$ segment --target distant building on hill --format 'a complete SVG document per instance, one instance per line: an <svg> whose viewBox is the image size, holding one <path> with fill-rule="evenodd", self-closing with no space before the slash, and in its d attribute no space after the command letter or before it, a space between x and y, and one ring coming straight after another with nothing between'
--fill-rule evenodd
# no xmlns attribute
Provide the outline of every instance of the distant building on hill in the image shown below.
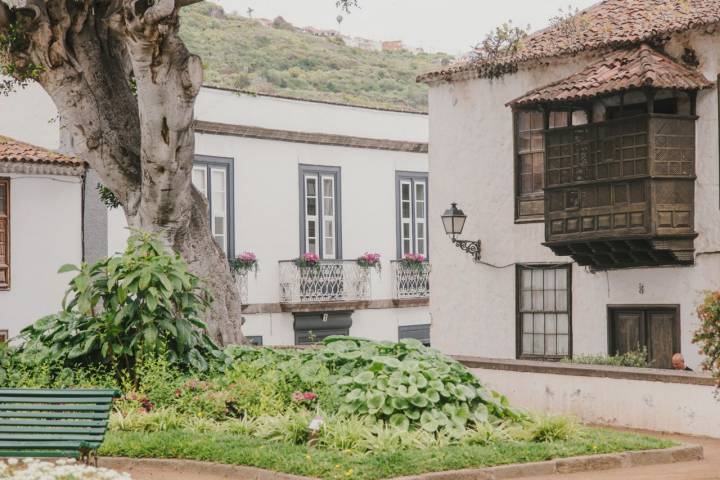
<svg viewBox="0 0 720 480"><path fill-rule="evenodd" d="M358 48L369 51L382 51L382 41L369 39L360 37L342 36L345 44L351 47Z"/></svg>
<svg viewBox="0 0 720 480"><path fill-rule="evenodd" d="M397 51L406 50L406 47L402 41L398 40L393 40L395 41L383 41L382 44L382 50L385 51Z"/></svg>

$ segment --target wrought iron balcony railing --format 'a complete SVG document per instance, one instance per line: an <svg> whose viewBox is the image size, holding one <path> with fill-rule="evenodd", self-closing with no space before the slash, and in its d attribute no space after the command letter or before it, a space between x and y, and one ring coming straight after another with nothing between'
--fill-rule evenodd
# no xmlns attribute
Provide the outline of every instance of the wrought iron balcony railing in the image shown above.
<svg viewBox="0 0 720 480"><path fill-rule="evenodd" d="M401 260L391 262L393 289L393 295L395 299L420 298L425 298L429 297L430 289L429 277L431 269L430 264L426 262L418 264L411 264Z"/></svg>
<svg viewBox="0 0 720 480"><path fill-rule="evenodd" d="M241 303L244 305L248 304L248 270L241 270L235 274L235 280L237 289L240 296Z"/></svg>
<svg viewBox="0 0 720 480"><path fill-rule="evenodd" d="M370 298L371 294L370 269L362 267L354 260L321 260L316 266L300 267L292 261L279 261L280 297L280 303L310 303L357 300L365 300Z"/></svg>

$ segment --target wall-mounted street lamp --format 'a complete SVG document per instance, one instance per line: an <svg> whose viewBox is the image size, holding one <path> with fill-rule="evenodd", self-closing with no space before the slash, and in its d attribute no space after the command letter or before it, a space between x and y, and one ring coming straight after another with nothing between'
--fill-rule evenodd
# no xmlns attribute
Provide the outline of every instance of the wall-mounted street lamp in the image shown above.
<svg viewBox="0 0 720 480"><path fill-rule="evenodd" d="M458 208L456 203L452 203L450 208L441 216L446 234L450 236L451 240L457 247L473 256L475 261L479 261L481 257L481 240L474 241L462 240L456 238L462 233L467 217L462 210Z"/></svg>

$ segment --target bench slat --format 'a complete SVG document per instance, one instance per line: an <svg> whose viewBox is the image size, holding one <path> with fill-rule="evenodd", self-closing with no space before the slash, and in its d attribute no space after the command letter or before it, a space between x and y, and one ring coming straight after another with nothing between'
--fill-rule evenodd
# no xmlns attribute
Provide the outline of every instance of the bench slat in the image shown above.
<svg viewBox="0 0 720 480"><path fill-rule="evenodd" d="M46 424L42 426L4 426L0 425L0 439L7 433L36 433L59 434L98 434L102 435L106 432L106 427L56 427Z"/></svg>
<svg viewBox="0 0 720 480"><path fill-rule="evenodd" d="M108 404L112 403L113 398L109 396L103 397L54 397L14 396L8 396L4 395L0 391L0 404L5 403L57 403L70 404L74 403L83 404L89 403L94 404Z"/></svg>
<svg viewBox="0 0 720 480"><path fill-rule="evenodd" d="M66 441L56 440L52 442L34 440L30 441L8 441L0 440L0 449L32 449L32 448L49 450L52 449L77 449L81 444L86 445L90 448L98 448L101 442L93 441Z"/></svg>
<svg viewBox="0 0 720 480"><path fill-rule="evenodd" d="M35 418L58 419L107 419L109 413L88 413L56 412L6 412L0 411L0 418Z"/></svg>
<svg viewBox="0 0 720 480"><path fill-rule="evenodd" d="M0 389L0 394L8 396L38 396L61 397L82 397L103 396L118 397L120 396L120 392L110 389L64 389L60 390L50 389Z"/></svg>
<svg viewBox="0 0 720 480"><path fill-rule="evenodd" d="M0 425L7 427L14 426L37 426L60 427L96 427L107 428L107 420L85 420L57 419L39 419L41 420L28 419L0 418Z"/></svg>
<svg viewBox="0 0 720 480"><path fill-rule="evenodd" d="M49 458L58 458L63 457L78 458L79 453L77 448L68 448L66 449L42 450L31 449L33 450L6 450L0 449L0 458L5 457L33 457L38 458L42 457Z"/></svg>
<svg viewBox="0 0 720 480"><path fill-rule="evenodd" d="M103 434L62 434L40 433L4 433L0 435L0 441L35 441L50 442L54 443L60 441L76 441L101 442L103 438Z"/></svg>
<svg viewBox="0 0 720 480"><path fill-rule="evenodd" d="M60 405L54 404L32 404L0 403L0 410L9 411L88 411L107 411L111 408L109 404L95 405L74 405L64 404Z"/></svg>

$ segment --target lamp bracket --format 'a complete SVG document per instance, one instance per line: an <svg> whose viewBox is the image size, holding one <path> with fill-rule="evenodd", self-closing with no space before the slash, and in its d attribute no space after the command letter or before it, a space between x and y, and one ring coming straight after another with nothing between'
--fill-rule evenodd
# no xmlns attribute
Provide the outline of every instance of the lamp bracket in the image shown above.
<svg viewBox="0 0 720 480"><path fill-rule="evenodd" d="M464 251L473 256L474 261L478 262L481 258L481 240L473 241L467 240L463 240L452 238L452 242L459 248Z"/></svg>

